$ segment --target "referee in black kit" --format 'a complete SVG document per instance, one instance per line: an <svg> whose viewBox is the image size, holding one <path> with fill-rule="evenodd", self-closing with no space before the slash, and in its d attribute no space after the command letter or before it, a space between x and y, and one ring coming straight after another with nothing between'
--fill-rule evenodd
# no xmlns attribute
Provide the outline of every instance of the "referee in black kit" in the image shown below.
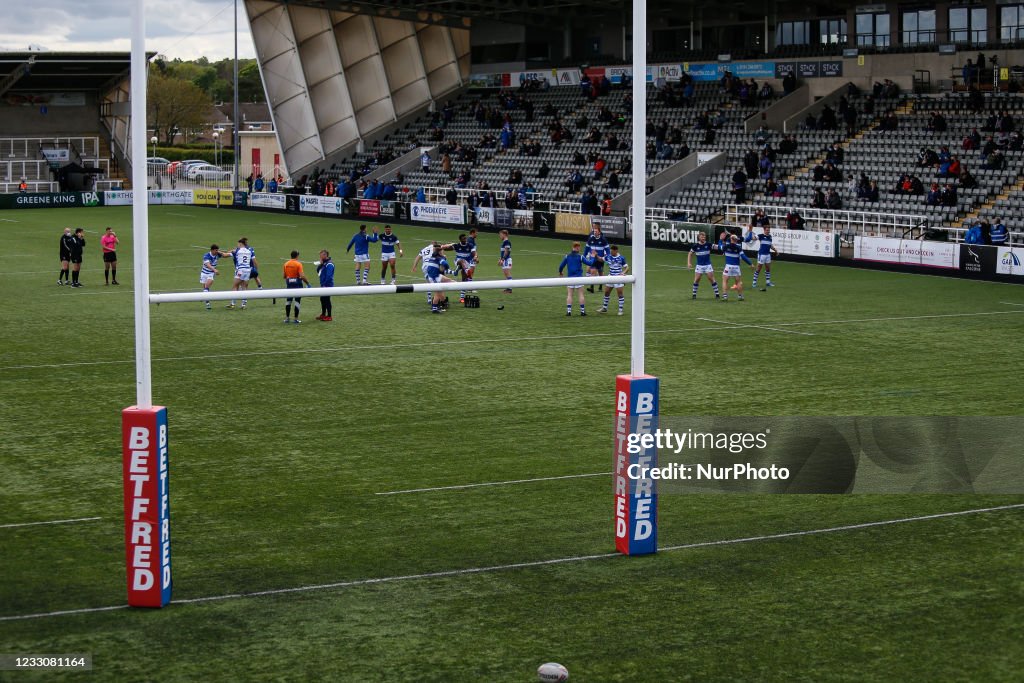
<svg viewBox="0 0 1024 683"><path fill-rule="evenodd" d="M84 286L79 281L80 270L83 258L84 249L86 242L84 236L84 228L79 228L75 230L73 238L74 242L70 251L70 262L72 282L71 286L76 288Z"/></svg>
<svg viewBox="0 0 1024 683"><path fill-rule="evenodd" d="M72 251L75 245L75 239L70 227L65 227L60 239L59 248L59 259L61 264L61 268L57 282L58 286L62 286L66 283L70 285L69 276L69 267Z"/></svg>

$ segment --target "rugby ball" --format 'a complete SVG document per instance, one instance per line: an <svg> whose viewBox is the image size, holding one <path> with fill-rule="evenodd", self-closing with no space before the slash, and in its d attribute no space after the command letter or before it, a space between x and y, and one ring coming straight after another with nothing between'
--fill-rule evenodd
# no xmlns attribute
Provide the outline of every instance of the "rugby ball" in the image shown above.
<svg viewBox="0 0 1024 683"><path fill-rule="evenodd" d="M537 671L538 675L538 680L544 683L559 683L569 680L569 674L567 670L563 665L556 663L545 663L540 666Z"/></svg>

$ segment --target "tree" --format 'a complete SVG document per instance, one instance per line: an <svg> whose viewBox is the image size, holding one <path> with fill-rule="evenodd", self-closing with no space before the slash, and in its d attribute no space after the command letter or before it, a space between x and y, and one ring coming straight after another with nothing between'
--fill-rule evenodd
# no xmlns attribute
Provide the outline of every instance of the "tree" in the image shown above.
<svg viewBox="0 0 1024 683"><path fill-rule="evenodd" d="M239 78L239 99L243 102L263 102L265 99L263 85L258 65L255 59L240 61Z"/></svg>
<svg viewBox="0 0 1024 683"><path fill-rule="evenodd" d="M151 71L148 84L148 108L147 117L149 125L167 145L173 144L175 131L179 131L187 136L189 132L202 128L212 105L210 96L197 86L190 82L163 75L155 71Z"/></svg>

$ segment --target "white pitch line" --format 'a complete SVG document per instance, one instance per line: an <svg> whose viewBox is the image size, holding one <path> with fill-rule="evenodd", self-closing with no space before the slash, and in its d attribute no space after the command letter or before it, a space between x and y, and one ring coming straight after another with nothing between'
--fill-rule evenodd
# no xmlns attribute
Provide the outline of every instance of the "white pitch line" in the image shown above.
<svg viewBox="0 0 1024 683"><path fill-rule="evenodd" d="M727 321L723 321L706 318L696 318L699 320L718 324L733 325L738 329L743 328L753 328L778 332L808 336L814 336L813 333L809 333L792 330L788 330L756 324L734 323Z"/></svg>
<svg viewBox="0 0 1024 683"><path fill-rule="evenodd" d="M0 221L14 223L19 223L19 221L12 219L0 218Z"/></svg>
<svg viewBox="0 0 1024 683"><path fill-rule="evenodd" d="M489 566L355 580L268 590L173 600L171 605L184 605L235 599L339 589L411 581L415 581L534 568L604 559L625 558L619 552L576 556ZM815 529L668 546L658 549L661 553L683 550L707 548L859 530L915 522L1024 508L1024 503L984 508L972 509ZM127 605L109 606L7 616L0 616L0 622L82 614L127 609Z"/></svg>
<svg viewBox="0 0 1024 683"><path fill-rule="evenodd" d="M780 327L791 326L845 324L867 322L884 322L908 320L936 319L949 318L1016 314L1024 311L993 311L989 312L955 313L951 314L936 314L912 316L901 316L839 320L806 321L783 323L771 323Z"/></svg>
<svg viewBox="0 0 1024 683"><path fill-rule="evenodd" d="M560 335L482 339L454 340L378 345L331 347L315 349L296 349L255 352L246 352L246 356L272 356L376 350L474 344L509 343L629 336L630 332L610 332ZM773 323L775 327L841 324L939 318L1018 314L1024 311L1006 311L858 319ZM110 360L47 364L3 366L0 371L11 370L46 369L87 366L132 364L136 361L132 360ZM736 323L717 327L703 327L648 330L648 334L668 334L736 330ZM238 352L188 356L154 357L153 362L196 360L210 360L238 357Z"/></svg>
<svg viewBox="0 0 1024 683"><path fill-rule="evenodd" d="M1024 303L1006 302L998 302L1001 304L1015 306L1024 306Z"/></svg>
<svg viewBox="0 0 1024 683"><path fill-rule="evenodd" d="M602 472L598 473L593 473L555 476L492 482L488 482L448 486L377 492L373 495L384 496L413 493L441 491L448 490L456 490L483 487L490 487L526 483L603 476L607 476L613 474L610 472Z"/></svg>
<svg viewBox="0 0 1024 683"><path fill-rule="evenodd" d="M0 529L7 528L14 528L34 526L45 525L65 524L81 522L93 521L102 519L102 517L88 517L84 518L67 519L46 521L19 523L5 524L0 524Z"/></svg>
<svg viewBox="0 0 1024 683"><path fill-rule="evenodd" d="M259 225L273 226L280 227L299 227L294 224L282 224L276 223L260 222Z"/></svg>
<svg viewBox="0 0 1024 683"><path fill-rule="evenodd" d="M177 213L171 212L167 212L167 214L166 215L182 217L190 218L194 218L197 216L190 214Z"/></svg>

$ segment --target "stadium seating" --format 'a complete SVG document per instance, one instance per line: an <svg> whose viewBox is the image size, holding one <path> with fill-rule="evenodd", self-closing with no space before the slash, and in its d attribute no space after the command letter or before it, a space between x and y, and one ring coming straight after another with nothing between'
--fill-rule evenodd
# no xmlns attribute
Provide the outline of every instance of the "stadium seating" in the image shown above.
<svg viewBox="0 0 1024 683"><path fill-rule="evenodd" d="M39 192L57 191L58 185L54 181L49 166L40 149L44 147L68 150L70 159L85 167L102 169L103 177L96 181L96 190L109 189L110 184L122 182L111 178L109 148L101 137L93 135L60 135L41 137L0 137L0 193L15 192L23 178L31 191Z"/></svg>
<svg viewBox="0 0 1024 683"><path fill-rule="evenodd" d="M1024 115L1024 97L986 92L983 111L970 111L968 92L939 95L906 95L875 99L873 114L863 114L865 95L850 95L850 104L859 114L850 137L842 124L832 131L802 129L796 133L799 148L793 154L777 156L774 179L786 181L788 197L765 197L763 179L748 178L746 203L785 208L809 208L815 188L838 190L847 211L921 216L932 226L959 226L963 218L1003 216L1012 231L1024 230L1024 220L1013 217L1024 204L1024 189L1018 185L1024 165L1024 151L1004 150L1006 165L1000 169L985 169L980 149L962 150L961 140L975 128L981 130L992 111ZM479 150L476 164L452 158L452 177L443 174L437 159L427 173L417 170L407 174L403 184L413 191L418 187L441 188L453 186L453 178L468 170L470 189L481 180L500 193L511 189L510 173L518 168L544 201L579 201L580 194L565 187L568 175L575 170L584 177L583 189L593 186L599 197L608 192L613 197L630 189L631 127L627 90L620 88L593 100L583 97L577 88L556 88L526 94L534 106L533 120L527 123L522 109L509 110L516 132L516 143L510 150L477 147L484 132L497 136L499 130L482 126L472 117L471 109L478 100L489 107L499 106L497 91L468 91L455 100L456 116L444 130L444 141ZM649 126L664 123L680 130L691 152L725 152L728 156L726 168L677 191L648 210L650 216L719 221L725 205L734 202L732 176L749 150L759 148L752 133L745 131L744 122L769 100L747 108L721 94L718 83L698 83L692 101L686 106L668 106L659 99L657 90L649 84L647 102ZM428 114L365 151L331 167L327 174L337 178L356 167L373 166L382 155L393 157L416 147L438 144L430 139L435 123ZM957 178L939 178L935 168L917 168L917 157L922 148L938 150L946 145L978 182L976 188L961 188ZM918 176L927 190L931 183L950 183L958 189L957 206L928 205L925 195L897 194L894 189L898 179L907 172ZM845 151L841 182L814 181L813 167L824 160L827 147L838 142ZM609 170L620 169L618 190L609 190L603 181L593 182L593 163L574 164L576 154L600 153ZM881 195L877 203L857 198L849 188L849 175L858 180L863 173L877 183ZM693 128L697 115L708 111L722 114L714 143L703 143L703 132ZM551 143L548 127L555 119L543 114L549 103L558 113L558 119L574 133L572 142ZM601 106L626 117L626 126L617 129L597 120ZM649 177L678 162L677 158L662 160L648 154L647 171ZM926 126L933 110L945 116L948 126L944 132L931 132ZM896 112L897 131L880 130L879 119L888 108ZM540 156L523 156L519 146L529 138L541 143ZM618 150L608 150L604 140L613 131L623 143ZM592 127L601 132L601 143L581 141ZM551 169L544 180L536 175L543 162ZM774 130L769 140L776 148L783 135ZM576 124L581 115L589 121L581 130ZM648 134L647 141L652 146L656 138Z"/></svg>

